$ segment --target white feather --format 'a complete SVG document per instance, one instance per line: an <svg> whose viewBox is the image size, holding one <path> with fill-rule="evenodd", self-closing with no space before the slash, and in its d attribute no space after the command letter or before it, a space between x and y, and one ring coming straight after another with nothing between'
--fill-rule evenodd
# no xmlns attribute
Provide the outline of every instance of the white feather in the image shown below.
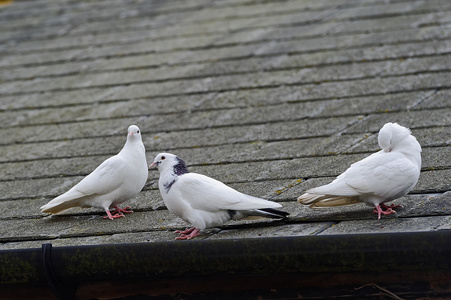
<svg viewBox="0 0 451 300"><path fill-rule="evenodd" d="M313 205L313 207L328 206L328 203L332 206L351 204L358 202L362 202L376 206L382 203L391 201L405 195L412 190L419 178L421 165L421 147L415 138L410 134L410 130L395 123L388 123L383 126L379 133L378 140L379 144L383 150L373 154L362 160L351 165L348 169L329 184L308 190L306 194L300 196L298 200L300 203Z"/></svg>
<svg viewBox="0 0 451 300"><path fill-rule="evenodd" d="M148 177L148 172L144 146L141 138L141 134L137 126L131 125L128 130L127 141L121 151L116 155L107 159L92 172L67 192L55 198L45 205L41 207L41 212L53 213L57 213L72 207L78 206L83 207L99 207L108 210L110 206L119 204L137 195L142 189Z"/></svg>
<svg viewBox="0 0 451 300"><path fill-rule="evenodd" d="M177 181L178 192L183 195L183 199L189 199L190 205L194 208L209 211L216 211L221 209L234 210L245 210L263 208L276 208L282 206L278 203L269 201L241 193L219 181L201 174L189 173L182 176L180 176Z"/></svg>
<svg viewBox="0 0 451 300"><path fill-rule="evenodd" d="M165 204L170 211L178 216L198 229L203 229L221 225L232 218L236 219L252 215L283 218L287 214L276 210L274 214L257 211L261 209L281 207L278 203L262 199L244 194L235 190L221 182L201 174L189 173L185 169L179 174L181 166L185 167L184 162L173 154L167 153L161 153L155 158L154 163L150 166L157 165L160 172L159 187L161 195Z"/></svg>

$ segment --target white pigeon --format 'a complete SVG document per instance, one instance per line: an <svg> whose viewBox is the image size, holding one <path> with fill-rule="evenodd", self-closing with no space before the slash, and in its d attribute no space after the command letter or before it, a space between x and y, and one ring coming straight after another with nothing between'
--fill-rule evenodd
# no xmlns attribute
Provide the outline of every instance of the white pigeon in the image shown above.
<svg viewBox="0 0 451 300"><path fill-rule="evenodd" d="M168 153L161 153L156 156L154 162L148 167L151 168L157 166L160 173L159 182L159 189L164 202L167 208L173 213L194 226L183 231L175 231L181 235L175 239L191 239L199 235L200 230L211 227L219 226L232 219L236 220L253 216L272 218L285 218L289 213L273 209L282 206L278 203L266 200L244 194L235 190L221 182L204 175L188 172L185 162L175 155Z"/></svg>
<svg viewBox="0 0 451 300"><path fill-rule="evenodd" d="M142 189L147 181L148 175L147 161L145 155L145 148L143 144L139 128L135 125L131 125L128 129L127 141L122 149L118 154L107 159L92 172L67 192L55 198L45 205L41 207L41 211L47 213L57 213L72 207L78 206L83 207L96 207L103 208L107 214L107 218L112 219L123 217L123 213L131 213L130 206L123 209L118 207L119 204L137 195ZM111 213L109 210L110 206L116 209Z"/></svg>
<svg viewBox="0 0 451 300"><path fill-rule="evenodd" d="M386 215L396 213L395 208L403 206L393 204L389 206L384 204L405 195L416 185L420 174L421 162L421 146L408 128L402 126L396 123L386 123L379 131L378 140L379 146L383 149L351 165L348 169L329 184L315 188L309 190L298 198L298 202L308 205L312 208L347 205L362 202L375 207L374 213L378 213L378 220L382 214Z"/></svg>

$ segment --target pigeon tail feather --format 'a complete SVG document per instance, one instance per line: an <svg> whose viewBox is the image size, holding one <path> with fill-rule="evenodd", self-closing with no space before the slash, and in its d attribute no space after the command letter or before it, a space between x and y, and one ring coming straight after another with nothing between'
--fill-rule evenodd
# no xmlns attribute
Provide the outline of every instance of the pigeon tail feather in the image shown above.
<svg viewBox="0 0 451 300"><path fill-rule="evenodd" d="M55 214L63 211L73 207L78 206L79 201L77 200L79 199L73 199L73 200L61 202L51 203L49 203L41 207L41 211L44 213L50 213Z"/></svg>
<svg viewBox="0 0 451 300"><path fill-rule="evenodd" d="M289 213L271 208L263 208L261 209L257 209L246 211L246 214L250 216L256 216L270 218L277 218L275 219L286 218L289 214Z"/></svg>
<svg viewBox="0 0 451 300"><path fill-rule="evenodd" d="M86 196L82 194L77 197L73 195L68 195L69 191L68 192L55 198L45 205L40 208L43 213L50 213L55 214L61 212L65 210L73 207L80 206L81 201L80 200Z"/></svg>
<svg viewBox="0 0 451 300"><path fill-rule="evenodd" d="M341 196L325 195L321 195L306 193L298 197L298 202L306 205L310 204L310 208L317 208L335 206L341 206L355 204L361 202L358 196Z"/></svg>

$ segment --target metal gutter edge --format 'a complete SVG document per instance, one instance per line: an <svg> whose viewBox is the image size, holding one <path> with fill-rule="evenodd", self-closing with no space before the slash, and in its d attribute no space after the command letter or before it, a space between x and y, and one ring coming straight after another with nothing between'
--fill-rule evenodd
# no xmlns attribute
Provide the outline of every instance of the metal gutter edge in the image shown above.
<svg viewBox="0 0 451 300"><path fill-rule="evenodd" d="M1 250L0 255L1 276L0 281L2 285L18 283L39 284L49 283L55 293L60 285L75 293L77 284L105 280L117 280L179 278L197 276L234 276L284 274L331 273L350 272L377 272L382 273L396 271L407 272L412 271L451 270L451 229L433 232L423 232L288 237L216 240L205 240L128 244L113 244L88 246L54 247L45 243L41 249Z"/></svg>

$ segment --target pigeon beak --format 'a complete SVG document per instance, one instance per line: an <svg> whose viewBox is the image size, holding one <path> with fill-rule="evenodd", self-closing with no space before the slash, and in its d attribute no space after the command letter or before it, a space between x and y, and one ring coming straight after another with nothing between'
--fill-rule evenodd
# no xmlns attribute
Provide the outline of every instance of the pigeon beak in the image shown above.
<svg viewBox="0 0 451 300"><path fill-rule="evenodd" d="M150 164L148 168L150 169L155 167L156 165L157 167L157 163L156 162L152 162L154 163Z"/></svg>

